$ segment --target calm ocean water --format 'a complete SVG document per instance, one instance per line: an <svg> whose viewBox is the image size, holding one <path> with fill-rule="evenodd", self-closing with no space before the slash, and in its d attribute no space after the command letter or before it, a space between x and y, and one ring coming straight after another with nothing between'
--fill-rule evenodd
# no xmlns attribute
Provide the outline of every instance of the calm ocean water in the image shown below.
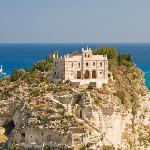
<svg viewBox="0 0 150 150"><path fill-rule="evenodd" d="M14 70L18 68L27 68L37 61L44 58L52 52L57 50L58 51L63 55L67 53L70 53L74 51L80 51L82 47L83 48L86 48L87 46L91 48L96 48L105 45L107 45L111 47L115 47L121 52L129 53L133 56L134 62L135 62L137 66L141 68L145 74L146 84L149 88L150 90L150 43L137 44L133 43L131 44L112 43L114 44L108 43L98 43L94 44L88 43L84 44L80 43L75 43L77 44L0 44L0 65L4 65L3 66L4 71L8 74L11 74L13 70Z"/></svg>

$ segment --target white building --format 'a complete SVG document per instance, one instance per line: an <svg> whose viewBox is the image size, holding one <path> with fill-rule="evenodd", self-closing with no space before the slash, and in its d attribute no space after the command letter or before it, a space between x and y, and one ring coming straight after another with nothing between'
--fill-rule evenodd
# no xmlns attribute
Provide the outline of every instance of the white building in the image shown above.
<svg viewBox="0 0 150 150"><path fill-rule="evenodd" d="M94 85L98 88L102 86L103 83L108 83L109 74L108 67L108 60L106 55L94 55L92 54L92 50L89 48L86 49L86 50L82 48L82 53L80 54L68 54L63 57L65 58L60 57L59 59L58 54L54 54L53 57L53 61L54 65L52 79L53 77L53 81L57 81L61 80L63 81L70 80L72 84L76 86L88 84L90 83Z"/></svg>

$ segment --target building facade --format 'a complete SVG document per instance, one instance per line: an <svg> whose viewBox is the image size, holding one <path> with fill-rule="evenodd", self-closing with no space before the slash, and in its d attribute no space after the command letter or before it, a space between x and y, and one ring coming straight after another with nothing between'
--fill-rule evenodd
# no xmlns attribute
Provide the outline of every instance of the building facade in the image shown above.
<svg viewBox="0 0 150 150"><path fill-rule="evenodd" d="M66 80L70 80L73 85L82 85L91 83L95 85L97 87L101 87L103 83L107 83L108 81L108 73L109 75L108 66L108 60L106 55L94 55L93 56L92 51L90 48L84 49L82 47L82 53L80 54L68 54L63 57L65 58L60 57L59 59L58 54L54 54L53 57L53 61L54 65L53 72L52 76L55 81L61 80L66 81Z"/></svg>

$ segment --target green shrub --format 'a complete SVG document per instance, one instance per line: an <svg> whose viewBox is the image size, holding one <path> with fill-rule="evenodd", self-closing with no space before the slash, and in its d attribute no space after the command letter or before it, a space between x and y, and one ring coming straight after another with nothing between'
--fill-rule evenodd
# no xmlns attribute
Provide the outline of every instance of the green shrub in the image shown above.
<svg viewBox="0 0 150 150"><path fill-rule="evenodd" d="M33 145L32 147L27 150L36 150Z"/></svg>
<svg viewBox="0 0 150 150"><path fill-rule="evenodd" d="M125 67L129 68L133 65L131 63L125 60L122 60L122 65L127 66Z"/></svg>
<svg viewBox="0 0 150 150"><path fill-rule="evenodd" d="M88 91L89 90L95 89L95 86L93 84L89 84L87 87Z"/></svg>
<svg viewBox="0 0 150 150"><path fill-rule="evenodd" d="M120 101L125 107L129 109L131 106L131 102L128 98L127 100L125 93L122 91L119 90L115 92L114 95L115 96L117 96L120 100Z"/></svg>
<svg viewBox="0 0 150 150"><path fill-rule="evenodd" d="M139 135L139 139L138 139L141 145L143 145L147 148L149 145L150 147L150 133L149 133L145 135L143 133L140 137Z"/></svg>
<svg viewBox="0 0 150 150"><path fill-rule="evenodd" d="M38 70L42 72L46 71L50 71L52 67L52 64L45 60L40 60L42 61L39 61L35 64L34 64L32 68L33 72L34 70Z"/></svg>
<svg viewBox="0 0 150 150"><path fill-rule="evenodd" d="M11 77L11 81L16 81L23 78L26 74L26 71L23 69L19 69L14 71L13 72Z"/></svg>
<svg viewBox="0 0 150 150"><path fill-rule="evenodd" d="M115 150L114 146L106 145L105 144L102 148L102 150Z"/></svg>
<svg viewBox="0 0 150 150"><path fill-rule="evenodd" d="M79 149L82 150L87 150L86 146L84 145Z"/></svg>
<svg viewBox="0 0 150 150"><path fill-rule="evenodd" d="M122 104L123 104L125 100L125 96L124 92L117 90L119 91L117 91L113 94L116 96L120 99Z"/></svg>
<svg viewBox="0 0 150 150"><path fill-rule="evenodd" d="M136 115L138 110L139 110L140 106L140 102L139 102L138 98L135 100L131 100L133 101L132 104L132 114L135 116Z"/></svg>
<svg viewBox="0 0 150 150"><path fill-rule="evenodd" d="M48 86L47 90L50 91L55 90L56 89L56 85L52 83L49 83Z"/></svg>
<svg viewBox="0 0 150 150"><path fill-rule="evenodd" d="M16 147L16 145L8 149L11 150L25 150L23 146L21 146L17 145Z"/></svg>
<svg viewBox="0 0 150 150"><path fill-rule="evenodd" d="M133 61L132 61L132 58L131 55L128 54L120 54L118 55L118 65L125 65L126 66L126 65L128 66L128 65L131 65ZM127 65L127 64L129 64Z"/></svg>
<svg viewBox="0 0 150 150"><path fill-rule="evenodd" d="M44 146L43 150L54 150L53 147L52 147L48 145L47 145L45 146Z"/></svg>
<svg viewBox="0 0 150 150"><path fill-rule="evenodd" d="M71 148L65 148L65 146L61 146L55 147L48 145L47 145L42 149L45 150L74 150Z"/></svg>
<svg viewBox="0 0 150 150"><path fill-rule="evenodd" d="M35 97L36 97L40 95L40 90L37 88L33 88L31 91L31 95Z"/></svg>
<svg viewBox="0 0 150 150"><path fill-rule="evenodd" d="M93 54L106 55L107 55L109 61L108 62L109 70L111 70L117 65L118 57L118 53L116 48L111 48L106 46L102 46L104 47L101 47L97 49L93 50Z"/></svg>
<svg viewBox="0 0 150 150"><path fill-rule="evenodd" d="M100 106L100 103L98 99L94 99L94 102L96 106Z"/></svg>
<svg viewBox="0 0 150 150"><path fill-rule="evenodd" d="M57 82L57 86L62 85L63 84L62 80L60 80Z"/></svg>
<svg viewBox="0 0 150 150"><path fill-rule="evenodd" d="M125 54L119 54L116 48L106 47L108 46L102 46L104 47L99 47L101 48L95 49L93 50L93 54L106 55L107 55L108 61L109 70L113 72L114 73L115 73L115 69L118 64L119 66L122 65L128 67L132 66L133 64L133 63L131 55Z"/></svg>

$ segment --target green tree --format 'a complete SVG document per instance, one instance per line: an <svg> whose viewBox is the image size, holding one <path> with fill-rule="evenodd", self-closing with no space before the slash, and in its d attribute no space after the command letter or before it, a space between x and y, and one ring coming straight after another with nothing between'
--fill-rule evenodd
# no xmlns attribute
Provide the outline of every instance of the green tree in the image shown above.
<svg viewBox="0 0 150 150"><path fill-rule="evenodd" d="M52 147L48 145L47 145L45 146L44 146L43 150L54 150L53 147Z"/></svg>
<svg viewBox="0 0 150 150"><path fill-rule="evenodd" d="M14 146L8 149L11 150L24 150L24 147L22 146L17 145L19 146L14 145L16 146Z"/></svg>
<svg viewBox="0 0 150 150"><path fill-rule="evenodd" d="M51 63L50 63L45 60L40 60L42 61L39 61L35 64L33 65L32 70L38 70L42 72L46 71L50 71L52 67Z"/></svg>
<svg viewBox="0 0 150 150"><path fill-rule="evenodd" d="M116 48L106 47L108 46L104 46L102 47L101 47L97 49L93 50L93 54L106 55L107 55L107 57L109 61L108 62L109 70L112 71L113 71L116 66L118 62L118 53Z"/></svg>
<svg viewBox="0 0 150 150"><path fill-rule="evenodd" d="M103 145L102 150L115 150L114 146L108 145Z"/></svg>
<svg viewBox="0 0 150 150"><path fill-rule="evenodd" d="M13 72L11 77L11 81L15 81L21 79L26 75L26 71L23 69L19 69L14 71Z"/></svg>
<svg viewBox="0 0 150 150"><path fill-rule="evenodd" d="M113 72L114 74L116 66L119 65L119 66L121 65L125 65L123 66L129 67L131 66L133 62L132 63L132 59L131 55L123 54L118 53L117 49L115 48L104 46L97 49L94 49L93 52L93 54L106 55L107 55L108 60L109 70Z"/></svg>

